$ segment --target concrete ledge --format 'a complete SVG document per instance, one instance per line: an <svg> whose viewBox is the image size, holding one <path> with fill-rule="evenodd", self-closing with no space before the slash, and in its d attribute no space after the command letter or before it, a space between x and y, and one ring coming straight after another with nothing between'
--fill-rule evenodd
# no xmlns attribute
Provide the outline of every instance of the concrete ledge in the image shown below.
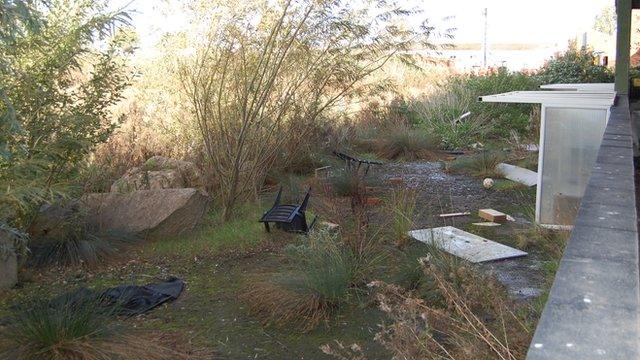
<svg viewBox="0 0 640 360"><path fill-rule="evenodd" d="M611 108L611 116L604 135L602 144L577 216L574 227L526 358L529 359L640 359L639 337L640 333L638 312L640 308L637 213L636 206L631 126L628 99L619 97L616 106Z"/></svg>

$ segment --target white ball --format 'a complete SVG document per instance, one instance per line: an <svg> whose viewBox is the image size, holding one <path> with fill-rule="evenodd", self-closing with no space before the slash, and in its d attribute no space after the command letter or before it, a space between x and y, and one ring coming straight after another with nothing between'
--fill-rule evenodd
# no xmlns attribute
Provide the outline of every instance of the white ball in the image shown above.
<svg viewBox="0 0 640 360"><path fill-rule="evenodd" d="M486 190L487 189L491 188L494 184L494 180L490 178L485 178L483 181L483 186Z"/></svg>

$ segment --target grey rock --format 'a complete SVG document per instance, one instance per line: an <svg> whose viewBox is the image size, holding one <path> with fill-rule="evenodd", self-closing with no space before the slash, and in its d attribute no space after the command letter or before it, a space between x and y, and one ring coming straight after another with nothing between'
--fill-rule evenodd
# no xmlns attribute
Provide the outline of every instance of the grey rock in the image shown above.
<svg viewBox="0 0 640 360"><path fill-rule="evenodd" d="M112 184L110 191L115 192L126 193L138 190L146 190L176 188L203 188L202 176L197 168L193 163L159 156L155 156L148 159L142 166L129 169L123 176Z"/></svg>
<svg viewBox="0 0 640 360"><path fill-rule="evenodd" d="M184 188L180 189L166 189L138 190L127 194L115 193L95 193L85 195L82 200L82 206L86 211L87 220L89 225L101 231L112 230L136 234L149 239L155 239L179 235L193 230L202 220L208 208L209 198L205 193L193 188Z"/></svg>

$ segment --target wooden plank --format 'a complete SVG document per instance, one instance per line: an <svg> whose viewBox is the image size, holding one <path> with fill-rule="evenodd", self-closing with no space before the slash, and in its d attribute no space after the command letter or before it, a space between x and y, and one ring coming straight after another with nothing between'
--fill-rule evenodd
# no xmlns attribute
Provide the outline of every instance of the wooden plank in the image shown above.
<svg viewBox="0 0 640 360"><path fill-rule="evenodd" d="M481 218L491 222L499 223L503 223L507 221L507 215L503 213L493 209L480 209L478 212L478 216Z"/></svg>
<svg viewBox="0 0 640 360"><path fill-rule="evenodd" d="M500 226L501 224L493 222L480 222L478 223L472 223L472 225L478 226L491 227L496 226Z"/></svg>
<svg viewBox="0 0 640 360"><path fill-rule="evenodd" d="M459 212L457 213L452 213L440 214L439 217L442 218L459 217L464 216L468 216L472 214L469 212Z"/></svg>

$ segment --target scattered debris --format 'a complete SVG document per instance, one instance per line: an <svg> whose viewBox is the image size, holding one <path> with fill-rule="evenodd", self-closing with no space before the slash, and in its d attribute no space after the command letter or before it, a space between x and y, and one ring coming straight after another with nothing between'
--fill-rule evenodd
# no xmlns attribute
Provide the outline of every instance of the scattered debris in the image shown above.
<svg viewBox="0 0 640 360"><path fill-rule="evenodd" d="M324 167L316 168L314 171L314 175L316 179L327 179L330 175L330 171L332 167L333 166L322 166Z"/></svg>
<svg viewBox="0 0 640 360"><path fill-rule="evenodd" d="M485 178L483 181L483 187L486 189L490 189L494 184L494 180L490 178Z"/></svg>
<svg viewBox="0 0 640 360"><path fill-rule="evenodd" d="M475 263L504 259L525 256L527 253L464 231L451 226L439 227L439 228L415 230L409 232L409 235L415 239L424 243L432 244L445 251L454 255Z"/></svg>
<svg viewBox="0 0 640 360"><path fill-rule="evenodd" d="M472 214L469 212L459 212L457 213L452 213L440 214L439 217L442 218L459 217L464 216L468 216Z"/></svg>
<svg viewBox="0 0 640 360"><path fill-rule="evenodd" d="M404 184L404 179L401 177L392 177L394 178L389 178L388 180L390 184L395 186L399 186Z"/></svg>
<svg viewBox="0 0 640 360"><path fill-rule="evenodd" d="M465 113L461 115L461 116L454 120L454 124L459 124L465 122L462 120L464 120L471 115L471 112L465 112Z"/></svg>
<svg viewBox="0 0 640 360"><path fill-rule="evenodd" d="M516 222L516 219L510 215L506 215L506 219L509 221Z"/></svg>
<svg viewBox="0 0 640 360"><path fill-rule="evenodd" d="M493 209L480 209L478 212L478 216L481 218L486 220L490 222L503 223L507 221L507 215L503 213Z"/></svg>
<svg viewBox="0 0 640 360"><path fill-rule="evenodd" d="M325 229L330 232L335 233L339 232L340 230L340 226L341 225L326 221L323 221L319 224L320 228Z"/></svg>
<svg viewBox="0 0 640 360"><path fill-rule="evenodd" d="M368 197L366 198L365 199L365 205L370 206L377 206L382 204L382 199L378 198L379 197Z"/></svg>
<svg viewBox="0 0 640 360"><path fill-rule="evenodd" d="M531 170L516 166L504 163L501 163L496 166L496 170L500 172L505 178L525 185L530 187L537 185L538 174Z"/></svg>
<svg viewBox="0 0 640 360"><path fill-rule="evenodd" d="M472 223L472 225L481 226L489 227L500 226L501 224L493 222L481 222L477 223Z"/></svg>

